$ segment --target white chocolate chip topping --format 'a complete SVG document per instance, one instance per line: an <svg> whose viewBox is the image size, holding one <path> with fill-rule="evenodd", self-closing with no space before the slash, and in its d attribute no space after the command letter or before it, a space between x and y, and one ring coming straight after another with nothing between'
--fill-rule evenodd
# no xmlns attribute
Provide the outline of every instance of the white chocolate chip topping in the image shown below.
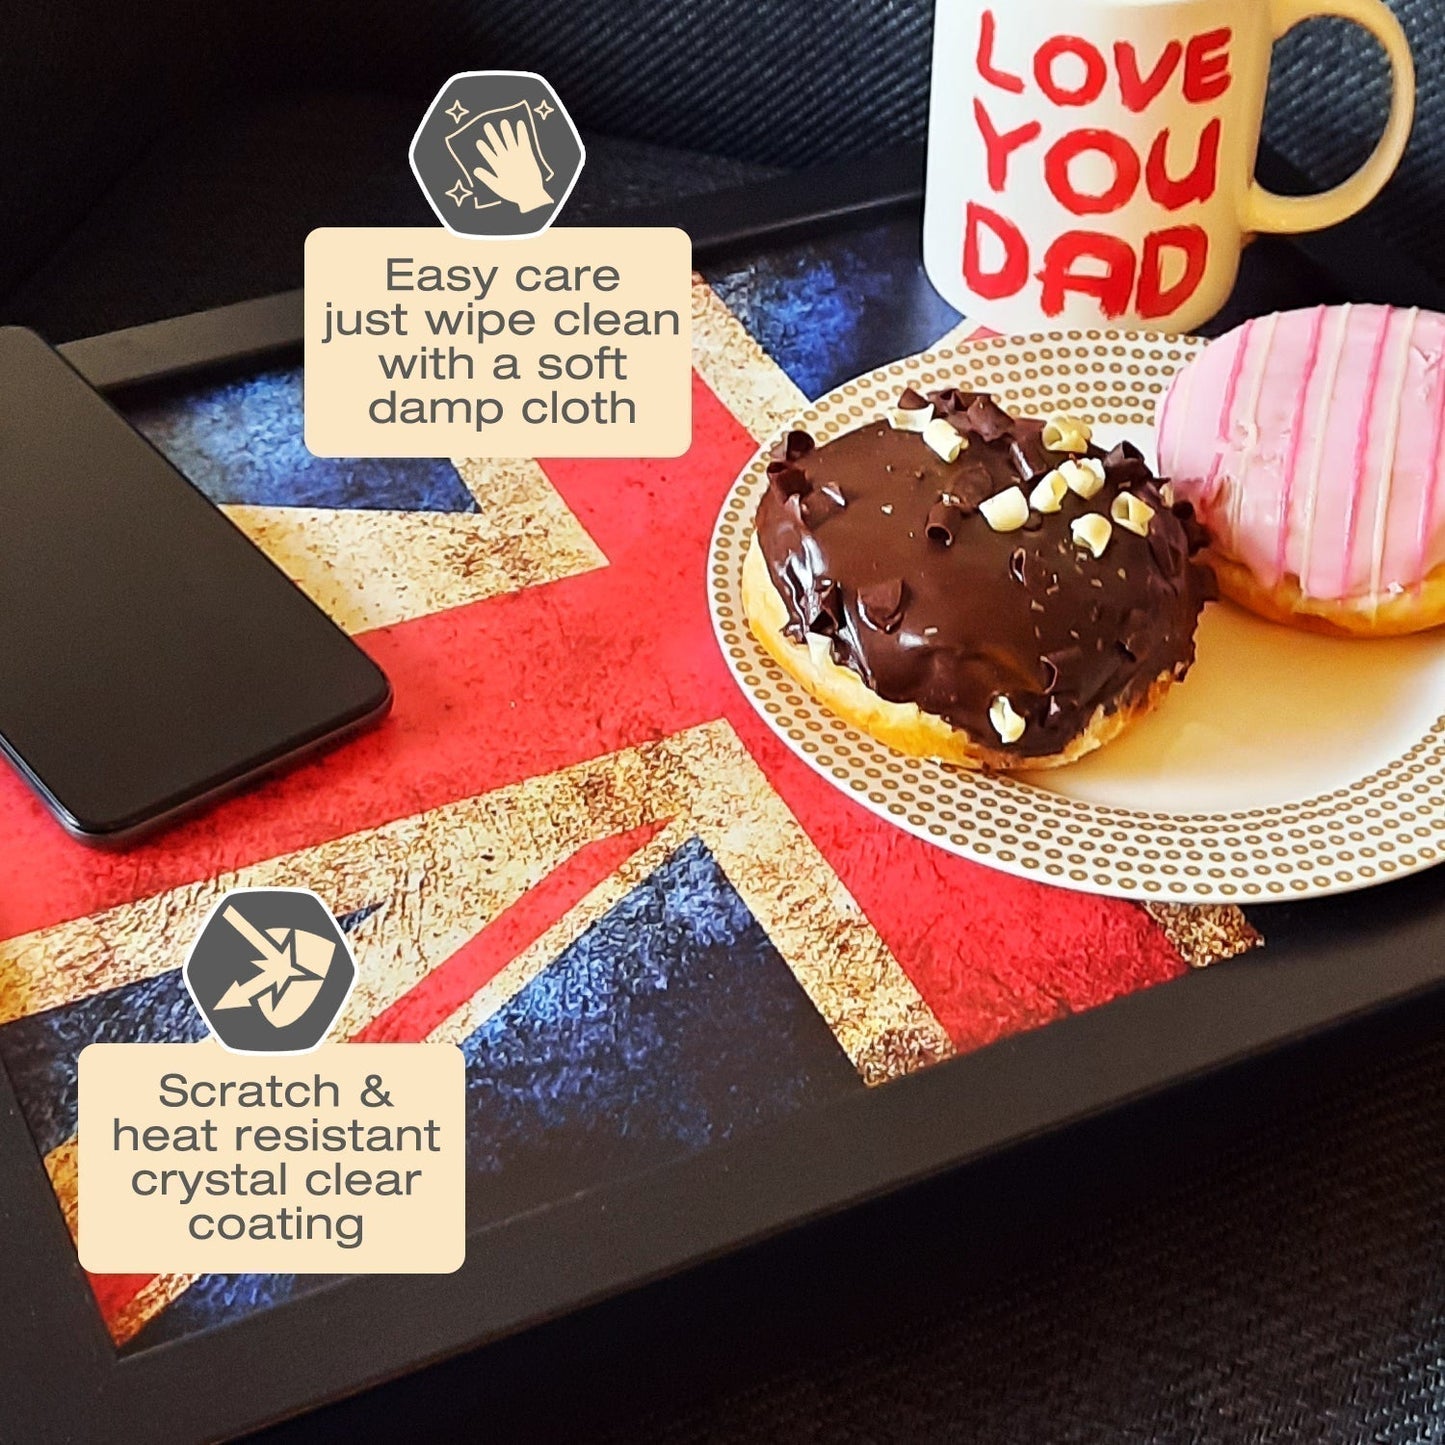
<svg viewBox="0 0 1445 1445"><path fill-rule="evenodd" d="M1091 427L1081 419L1067 415L1055 415L1046 421L1041 434L1042 445L1051 450L1081 454L1085 453L1092 438Z"/></svg>
<svg viewBox="0 0 1445 1445"><path fill-rule="evenodd" d="M1055 469L1047 473L1036 482L1028 497L1029 505L1039 513L1050 514L1058 512L1068 489L1067 482L1059 470Z"/></svg>
<svg viewBox="0 0 1445 1445"><path fill-rule="evenodd" d="M1086 458L1063 462L1058 470L1063 477L1069 489L1085 500L1093 498L1105 484L1105 473L1102 463L1096 459Z"/></svg>
<svg viewBox="0 0 1445 1445"><path fill-rule="evenodd" d="M1070 525L1071 532L1075 545L1090 551L1095 558L1101 557L1109 543L1112 533L1110 521L1100 513L1089 513L1073 520Z"/></svg>
<svg viewBox="0 0 1445 1445"><path fill-rule="evenodd" d="M1007 695L1000 694L993 699L989 709L989 719L995 731L1005 745L1016 743L1025 731L1025 721L1014 709Z"/></svg>
<svg viewBox="0 0 1445 1445"><path fill-rule="evenodd" d="M946 463L953 463L967 444L965 439L945 418L933 418L923 429L923 441Z"/></svg>
<svg viewBox="0 0 1445 1445"><path fill-rule="evenodd" d="M1140 536L1146 536L1155 510L1138 497L1130 493L1121 492L1115 497L1111 506L1111 517L1116 524L1128 531Z"/></svg>
<svg viewBox="0 0 1445 1445"><path fill-rule="evenodd" d="M1015 485L980 502L978 509L991 528L998 533L1019 530L1029 518L1029 503L1022 490Z"/></svg>
<svg viewBox="0 0 1445 1445"><path fill-rule="evenodd" d="M934 409L931 403L922 407L914 408L893 407L890 412L890 423L895 430L913 432L923 432L934 417Z"/></svg>

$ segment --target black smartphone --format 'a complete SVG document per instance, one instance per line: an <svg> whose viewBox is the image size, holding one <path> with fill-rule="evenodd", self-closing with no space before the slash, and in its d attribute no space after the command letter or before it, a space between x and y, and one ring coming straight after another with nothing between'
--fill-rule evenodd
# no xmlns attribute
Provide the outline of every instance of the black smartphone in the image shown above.
<svg viewBox="0 0 1445 1445"><path fill-rule="evenodd" d="M392 694L382 670L58 354L31 330L0 327L0 746L69 832L87 842L125 842L225 791L368 725L386 713Z"/></svg>

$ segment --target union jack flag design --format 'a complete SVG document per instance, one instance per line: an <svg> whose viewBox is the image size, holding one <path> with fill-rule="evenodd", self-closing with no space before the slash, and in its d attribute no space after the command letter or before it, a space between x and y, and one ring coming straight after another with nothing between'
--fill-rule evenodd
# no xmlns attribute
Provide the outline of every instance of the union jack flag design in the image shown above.
<svg viewBox="0 0 1445 1445"><path fill-rule="evenodd" d="M1248 928L1234 911L1160 913L994 874L906 836L833 789L780 744L733 685L711 636L704 581L708 535L731 479L802 401L797 388L701 280L695 285L694 442L687 456L671 461L341 462L315 460L301 446L300 374L291 367L209 387L137 414L136 422L359 640L393 679L397 706L382 728L123 855L92 853L65 838L13 776L0 780L0 1048L66 1217L75 1221L75 1057L91 1041L193 1041L205 1032L178 976L183 953L212 904L231 886L306 885L326 899L350 934L361 976L338 1029L356 1040L449 1040L469 1063L469 1217L476 1226L496 1219L499 1178L511 1212L709 1147L783 1117L1179 974L1190 963L1249 944ZM141 1349L273 1304L319 1283L293 1276L93 1277L96 1301L119 1348Z"/></svg>

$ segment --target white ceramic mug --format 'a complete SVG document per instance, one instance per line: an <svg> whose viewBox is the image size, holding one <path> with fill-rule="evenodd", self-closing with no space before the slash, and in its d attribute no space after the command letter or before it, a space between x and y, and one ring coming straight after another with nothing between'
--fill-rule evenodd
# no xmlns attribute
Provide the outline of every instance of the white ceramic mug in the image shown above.
<svg viewBox="0 0 1445 1445"><path fill-rule="evenodd" d="M1405 33L1380 0L1010 0L937 0L924 232L924 261L930 280L967 317L1004 332L1095 326L1187 332L1220 310L1234 285L1242 246L1254 232L1300 232L1332 225L1367 206L1392 174L1406 145L1414 114L1414 70ZM1382 43L1391 64L1394 91L1385 132L1370 159L1345 183L1314 197L1280 198L1253 180L1273 42L1295 24L1318 15L1343 16L1365 27ZM1345 86L1350 77L1336 74L1325 85Z"/></svg>

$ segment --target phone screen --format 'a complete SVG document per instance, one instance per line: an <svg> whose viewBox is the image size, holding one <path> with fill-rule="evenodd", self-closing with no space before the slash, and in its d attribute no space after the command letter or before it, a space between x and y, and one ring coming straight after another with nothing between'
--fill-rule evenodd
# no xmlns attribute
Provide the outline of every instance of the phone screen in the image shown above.
<svg viewBox="0 0 1445 1445"><path fill-rule="evenodd" d="M66 827L93 840L118 840L384 714L391 697L382 670L36 334L20 328L0 328L0 744Z"/></svg>

